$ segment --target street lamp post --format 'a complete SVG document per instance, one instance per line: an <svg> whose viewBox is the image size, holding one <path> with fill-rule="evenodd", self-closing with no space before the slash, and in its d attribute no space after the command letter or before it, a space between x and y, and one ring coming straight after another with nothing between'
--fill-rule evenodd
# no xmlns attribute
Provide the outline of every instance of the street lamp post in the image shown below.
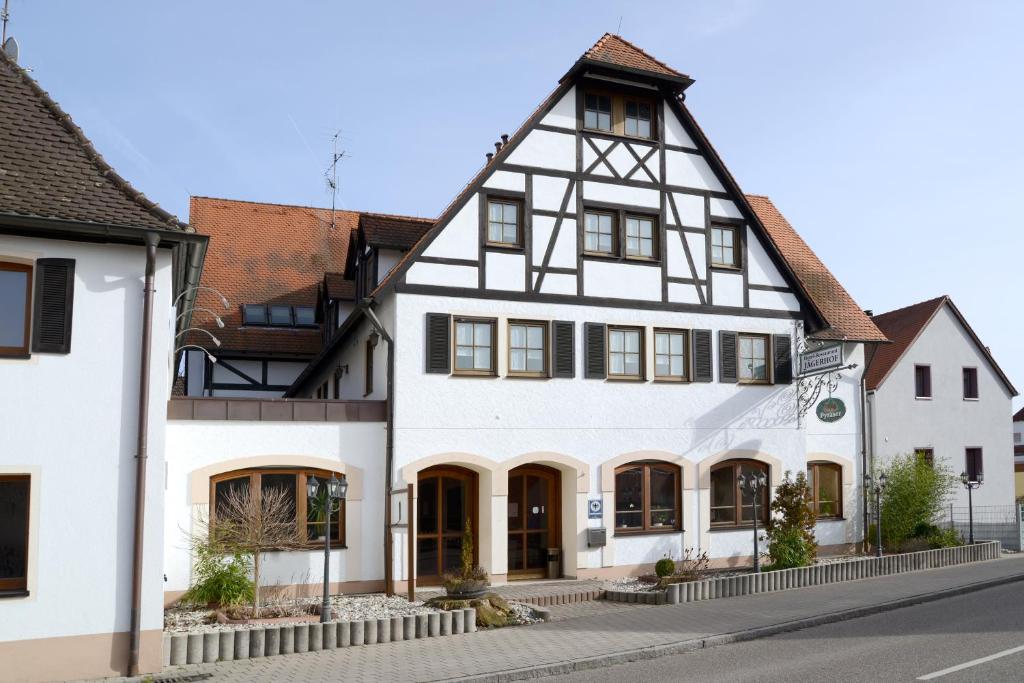
<svg viewBox="0 0 1024 683"><path fill-rule="evenodd" d="M981 486L983 482L983 473L979 472L973 477L966 472L962 472L960 478L962 483L968 491L969 503L969 543L974 545L973 520L973 490Z"/></svg>
<svg viewBox="0 0 1024 683"><path fill-rule="evenodd" d="M882 557L883 552L882 547L881 514L881 496L887 485L887 476L883 471L879 476L876 483L870 473L865 474L865 488L869 491L874 493L875 503L876 533L876 557Z"/></svg>
<svg viewBox="0 0 1024 683"><path fill-rule="evenodd" d="M758 501L759 493L767 487L767 479L763 472L753 472L746 474L741 473L737 477L737 482L742 495L748 492L752 495L753 507L754 554L754 573L760 573L760 564L758 538Z"/></svg>
<svg viewBox="0 0 1024 683"><path fill-rule="evenodd" d="M345 499L348 486L345 478L339 479L332 473L331 478L324 481L324 492L320 493L321 482L311 475L307 480L307 498L315 505L320 505L324 511L325 536L324 555L323 587L320 623L329 622L331 613L329 583L329 563L330 559L331 517L333 513L340 510L340 501ZM335 511L335 503L339 505Z"/></svg>

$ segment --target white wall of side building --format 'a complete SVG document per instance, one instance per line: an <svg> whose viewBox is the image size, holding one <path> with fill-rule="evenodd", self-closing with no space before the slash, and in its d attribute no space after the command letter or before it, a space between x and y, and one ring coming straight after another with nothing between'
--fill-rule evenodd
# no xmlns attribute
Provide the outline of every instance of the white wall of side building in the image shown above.
<svg viewBox="0 0 1024 683"><path fill-rule="evenodd" d="M71 346L68 354L32 353L29 359L0 359L0 411L5 425L0 430L0 474L31 474L29 540L28 597L5 598L0 604L0 660L43 639L61 638L55 657L81 657L78 674L112 675L128 662L126 634L130 627L135 481L143 287L146 259L144 247L0 236L0 259L30 263L40 258L69 258L75 261ZM159 669L162 603L165 407L170 378L172 268L170 251L157 249L153 322L141 616L143 671Z"/></svg>
<svg viewBox="0 0 1024 683"><path fill-rule="evenodd" d="M1011 505L1014 501L1013 442L1011 422L1012 412L1010 392L947 305L943 305L869 398L874 453L882 464L893 455L913 452L916 448L933 448L935 462L947 466L957 477L965 468L965 448L983 448L984 484L973 493L974 505ZM915 368L917 364L931 366L932 398L915 399ZM979 399L964 400L962 373L964 367L978 368ZM967 491L958 485L952 497L953 505L967 507Z"/></svg>

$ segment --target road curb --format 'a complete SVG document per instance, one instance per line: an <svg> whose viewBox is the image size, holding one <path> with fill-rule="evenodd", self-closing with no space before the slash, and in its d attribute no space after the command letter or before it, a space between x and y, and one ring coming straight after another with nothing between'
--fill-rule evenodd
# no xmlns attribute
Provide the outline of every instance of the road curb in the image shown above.
<svg viewBox="0 0 1024 683"><path fill-rule="evenodd" d="M750 641L783 633L862 617L957 596L1024 580L1024 573L986 580L867 606L838 611L766 626L659 645L584 658L446 680L462 683L502 683L565 674L689 652L726 644Z"/></svg>

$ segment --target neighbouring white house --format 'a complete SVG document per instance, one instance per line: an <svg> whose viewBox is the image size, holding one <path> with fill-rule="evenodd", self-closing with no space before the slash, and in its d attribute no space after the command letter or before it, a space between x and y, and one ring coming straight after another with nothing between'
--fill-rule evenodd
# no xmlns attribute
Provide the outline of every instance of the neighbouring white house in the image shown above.
<svg viewBox="0 0 1024 683"><path fill-rule="evenodd" d="M0 616L0 680L37 681L159 671L161 662L165 425L175 335L188 324L186 315L176 321L174 302L190 307L189 286L197 284L207 240L146 199L105 163L75 124L21 67L0 53L0 387Z"/></svg>
<svg viewBox="0 0 1024 683"><path fill-rule="evenodd" d="M1015 494L1018 499L1024 498L1024 407L1013 415L1013 421L1014 467L1015 479Z"/></svg>
<svg viewBox="0 0 1024 683"><path fill-rule="evenodd" d="M983 475L983 483L973 494L974 506L1011 505L1015 499L1013 430L1007 426L1012 414L1012 400L1018 393L948 295L872 317L875 323L893 343L879 348L866 373L870 449L878 465L884 469L886 460L897 454L918 453L929 461L949 467L954 474ZM951 503L964 509L968 504L967 491L958 486Z"/></svg>

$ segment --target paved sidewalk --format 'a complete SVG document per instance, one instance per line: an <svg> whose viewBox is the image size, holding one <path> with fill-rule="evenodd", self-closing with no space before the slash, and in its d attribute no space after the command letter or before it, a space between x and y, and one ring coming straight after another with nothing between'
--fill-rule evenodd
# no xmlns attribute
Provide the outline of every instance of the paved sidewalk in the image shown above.
<svg viewBox="0 0 1024 683"><path fill-rule="evenodd" d="M576 611L576 618L557 619L541 625L485 631L437 640L427 639L312 653L167 669L163 674L211 673L214 681L434 681L483 676L540 665L560 665L621 652L626 659L630 652L668 647L678 643L771 626L857 608L881 609L891 601L922 598L937 592L955 590L991 580L1024 580L1024 554L994 561L795 590L671 606L618 605L609 609L605 603L588 603L557 608Z"/></svg>
<svg viewBox="0 0 1024 683"><path fill-rule="evenodd" d="M558 579L556 580L517 581L498 586L492 587L491 591L506 599L546 606L550 605L569 604L597 599L603 591L603 580L576 580ZM429 588L415 591L417 600L425 600L445 594L442 588Z"/></svg>

